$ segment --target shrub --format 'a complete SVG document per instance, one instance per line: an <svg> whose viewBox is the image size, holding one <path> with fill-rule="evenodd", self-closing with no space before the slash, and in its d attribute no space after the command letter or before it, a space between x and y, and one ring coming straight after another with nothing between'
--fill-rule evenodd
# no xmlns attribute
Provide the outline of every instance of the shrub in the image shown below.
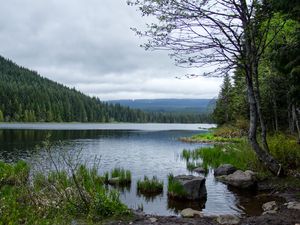
<svg viewBox="0 0 300 225"><path fill-rule="evenodd" d="M162 192L163 190L163 181L159 181L156 176L152 176L154 177L151 179L150 179L146 176L145 175L143 180L138 180L137 183L137 188L138 192L142 193L143 194L158 194Z"/></svg>

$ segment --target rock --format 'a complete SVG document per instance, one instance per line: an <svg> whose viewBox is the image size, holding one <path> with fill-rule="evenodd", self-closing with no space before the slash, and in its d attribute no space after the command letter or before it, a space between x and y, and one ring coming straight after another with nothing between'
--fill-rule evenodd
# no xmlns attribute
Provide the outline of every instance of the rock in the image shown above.
<svg viewBox="0 0 300 225"><path fill-rule="evenodd" d="M191 175L180 175L173 178L176 180L180 183L181 183L184 189L187 194L186 199L193 200L206 199L207 195L207 194L205 183L206 179L203 177L198 177ZM173 197L177 198L176 197L176 193L172 193Z"/></svg>
<svg viewBox="0 0 300 225"><path fill-rule="evenodd" d="M270 211L266 211L262 213L262 215L271 214L276 214L277 212L277 210L268 210Z"/></svg>
<svg viewBox="0 0 300 225"><path fill-rule="evenodd" d="M108 181L109 184L114 185L118 184L120 180L120 178L118 177L113 177L115 178L110 178Z"/></svg>
<svg viewBox="0 0 300 225"><path fill-rule="evenodd" d="M300 203L298 202L289 202L284 204L286 205L288 209L291 209L300 210Z"/></svg>
<svg viewBox="0 0 300 225"><path fill-rule="evenodd" d="M148 219L151 221L149 222L153 223L157 222L157 218L152 217Z"/></svg>
<svg viewBox="0 0 300 225"><path fill-rule="evenodd" d="M240 170L238 170L231 174L226 176L222 176L218 177L219 180L225 183L233 186L239 188L248 188L252 187L256 185L256 181L255 177L254 172L248 170L244 172Z"/></svg>
<svg viewBox="0 0 300 225"><path fill-rule="evenodd" d="M192 171L194 172L201 173L205 173L206 171L204 168L200 167L196 168Z"/></svg>
<svg viewBox="0 0 300 225"><path fill-rule="evenodd" d="M201 217L203 216L202 212L195 210L194 210L190 208L185 208L187 209L182 210L180 213L182 217L186 218Z"/></svg>
<svg viewBox="0 0 300 225"><path fill-rule="evenodd" d="M262 206L263 211L266 212L271 211L275 211L275 213L278 209L278 207L275 201L271 201L271 202L264 203Z"/></svg>
<svg viewBox="0 0 300 225"><path fill-rule="evenodd" d="M228 175L234 173L236 170L236 168L230 164L224 164L220 166L214 170L214 175L217 176Z"/></svg>
<svg viewBox="0 0 300 225"><path fill-rule="evenodd" d="M217 222L221 224L237 224L241 221L240 220L237 216L231 215L222 215L217 217Z"/></svg>

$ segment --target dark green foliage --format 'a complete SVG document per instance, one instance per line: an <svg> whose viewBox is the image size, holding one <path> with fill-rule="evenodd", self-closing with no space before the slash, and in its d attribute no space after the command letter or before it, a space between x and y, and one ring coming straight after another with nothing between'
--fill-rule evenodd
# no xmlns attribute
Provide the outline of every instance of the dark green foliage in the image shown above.
<svg viewBox="0 0 300 225"><path fill-rule="evenodd" d="M213 117L214 121L218 124L222 124L231 122L233 119L233 102L234 98L233 89L230 79L229 75L225 75L223 83L216 104L216 106L213 113Z"/></svg>
<svg viewBox="0 0 300 225"><path fill-rule="evenodd" d="M146 176L145 175L143 180L138 180L137 183L137 188L138 192L142 193L143 194L158 194L162 192L163 190L163 181L159 181L157 177L155 176L152 177L152 179L150 179Z"/></svg>

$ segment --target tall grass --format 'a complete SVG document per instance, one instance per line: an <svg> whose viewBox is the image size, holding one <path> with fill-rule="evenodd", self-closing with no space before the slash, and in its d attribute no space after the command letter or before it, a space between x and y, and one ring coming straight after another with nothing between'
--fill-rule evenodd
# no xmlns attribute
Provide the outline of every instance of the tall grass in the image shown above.
<svg viewBox="0 0 300 225"><path fill-rule="evenodd" d="M111 170L109 174L107 171L104 175L104 181L107 183L112 184L125 185L129 185L131 182L131 172L128 170L123 169L125 168L115 168Z"/></svg>
<svg viewBox="0 0 300 225"><path fill-rule="evenodd" d="M70 224L71 220L80 218L89 221L98 221L105 218L124 215L128 215L129 211L125 205L119 200L119 194L115 191L107 190L103 185L102 179L94 168L90 169L84 165L80 165L70 174L63 170L50 172L47 174L40 173L34 174L30 182L28 178L29 174L29 165L23 161L13 164L0 163L0 180L1 178L0 192L1 212L0 210L1 219L0 224Z"/></svg>
<svg viewBox="0 0 300 225"><path fill-rule="evenodd" d="M146 176L145 175L143 180L138 180L137 183L137 188L138 192L142 193L143 194L158 194L162 192L163 190L163 181L157 180L159 179L155 176L152 177L152 179L150 179Z"/></svg>

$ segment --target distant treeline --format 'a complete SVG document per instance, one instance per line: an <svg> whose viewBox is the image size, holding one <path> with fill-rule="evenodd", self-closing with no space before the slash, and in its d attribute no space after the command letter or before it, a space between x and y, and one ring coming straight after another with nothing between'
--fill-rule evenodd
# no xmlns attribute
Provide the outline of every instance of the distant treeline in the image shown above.
<svg viewBox="0 0 300 225"><path fill-rule="evenodd" d="M206 115L171 113L147 113L137 109L132 109L117 104L113 104L101 101L96 97L91 98L74 89L71 89L41 76L35 72L19 66L12 62L0 56L0 122L92 122L150 122L173 123L181 123L210 122L210 116Z"/></svg>

